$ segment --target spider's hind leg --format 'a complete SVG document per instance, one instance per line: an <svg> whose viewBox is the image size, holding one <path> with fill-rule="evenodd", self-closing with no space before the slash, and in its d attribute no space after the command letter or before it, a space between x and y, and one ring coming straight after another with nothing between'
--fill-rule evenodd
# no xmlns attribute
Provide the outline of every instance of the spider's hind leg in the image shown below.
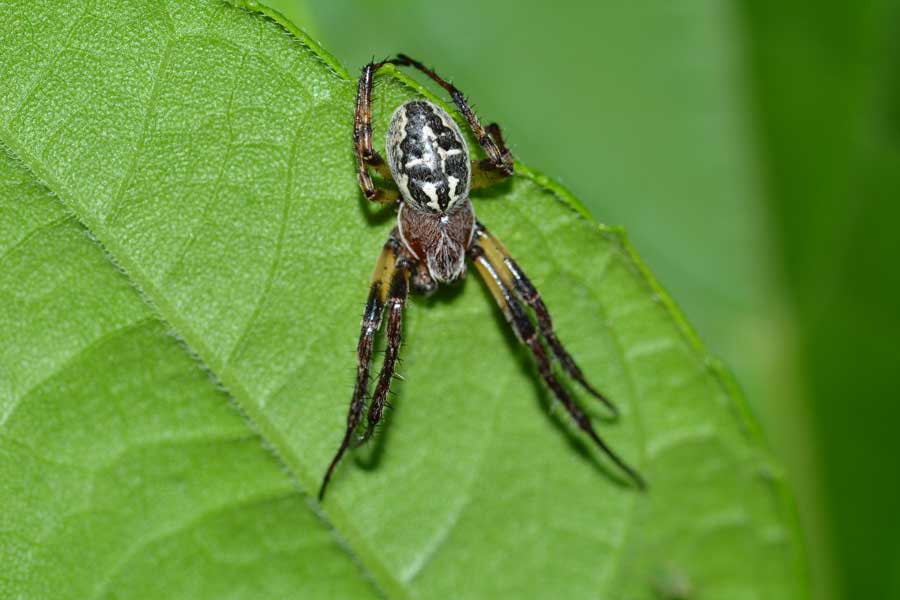
<svg viewBox="0 0 900 600"><path fill-rule="evenodd" d="M377 261L362 321L357 353L357 378L347 418L346 429L340 445L323 478L318 497L322 500L331 477L338 463L351 444L354 433L360 424L368 391L371 359L375 335L380 328L384 309L388 310L387 339L387 348L375 395L372 401L369 413L369 423L364 438L368 438L382 415L399 349L402 312L405 304L411 263L403 253L396 235L392 233Z"/></svg>
<svg viewBox="0 0 900 600"><path fill-rule="evenodd" d="M386 339L385 354L377 385L368 411L368 423L365 431L359 442L363 443L371 437L382 418L386 406L391 383L395 375L395 368L401 344L402 326L402 316L408 293L410 273L412 262L406 257L401 255L396 262L396 269L390 279L386 305L388 320L385 333Z"/></svg>
<svg viewBox="0 0 900 600"><path fill-rule="evenodd" d="M550 314L539 293L530 280L499 239L484 227L481 223L477 223L475 236L487 255L495 264L502 265L500 272L506 284L513 289L526 304L534 310L540 332L564 370L589 393L604 404L614 416L618 416L618 409L609 399L589 383L576 363L556 335Z"/></svg>
<svg viewBox="0 0 900 600"><path fill-rule="evenodd" d="M528 347L536 362L541 377L581 430L585 432L600 450L604 453L642 489L646 486L639 473L610 448L596 432L588 416L575 402L554 375L551 361L540 338L544 338L564 370L590 392L606 404L612 406L608 400L588 384L580 370L554 333L549 313L536 290L499 241L478 222L476 226L475 241L469 251L469 255L519 340ZM528 317L520 298L534 310L537 318L540 335Z"/></svg>

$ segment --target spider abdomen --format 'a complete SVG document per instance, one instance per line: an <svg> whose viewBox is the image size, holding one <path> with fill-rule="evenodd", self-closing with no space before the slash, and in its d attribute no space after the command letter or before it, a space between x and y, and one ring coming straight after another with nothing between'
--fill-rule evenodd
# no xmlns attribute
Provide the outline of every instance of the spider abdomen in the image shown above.
<svg viewBox="0 0 900 600"><path fill-rule="evenodd" d="M405 202L412 208L433 213L450 213L457 204L467 199L471 180L471 172L468 148L458 126L446 111L431 102L421 100L408 102L397 108L392 117L387 136L388 165Z"/></svg>

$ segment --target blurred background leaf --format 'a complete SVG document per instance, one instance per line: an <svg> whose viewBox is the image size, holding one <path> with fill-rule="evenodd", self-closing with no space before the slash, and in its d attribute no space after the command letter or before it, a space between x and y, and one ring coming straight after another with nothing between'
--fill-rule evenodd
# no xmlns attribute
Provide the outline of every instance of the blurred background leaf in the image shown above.
<svg viewBox="0 0 900 600"><path fill-rule="evenodd" d="M833 532L834 568L842 598L900 598L895 576L900 566L900 539L897 534L900 481L895 461L900 454L900 437L894 431L900 418L896 377L900 371L898 295L900 291L900 239L895 228L900 218L900 11L896 1L871 0L852 2L774 1L745 3L748 26L761 153L766 156L769 190L766 200L772 217L784 288L790 296L798 339L799 374L812 409L809 413L818 444L823 506Z"/></svg>
<svg viewBox="0 0 900 600"><path fill-rule="evenodd" d="M439 69L471 96L483 118L501 122L517 155L568 184L601 222L625 224L637 246L715 352L732 364L795 481L811 552L815 598L900 598L900 537L885 534L885 525L896 527L900 484L893 465L900 452L900 438L891 431L900 418L894 377L900 368L898 295L900 164L900 12L896 0L867 0L851 3L806 0L672 3L456 1L451 4L408 0L303 2L295 0L268 0L317 37L353 71L369 60L404 51Z"/></svg>

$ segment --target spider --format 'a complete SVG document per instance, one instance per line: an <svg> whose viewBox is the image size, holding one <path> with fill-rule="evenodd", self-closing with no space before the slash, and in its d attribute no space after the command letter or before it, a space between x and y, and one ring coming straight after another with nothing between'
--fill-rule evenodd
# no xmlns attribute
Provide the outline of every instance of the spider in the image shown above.
<svg viewBox="0 0 900 600"><path fill-rule="evenodd" d="M357 376L342 441L323 478L318 497L321 502L337 464L353 442L354 433L361 424L368 392L374 339L387 312L386 347L383 363L369 407L366 428L354 447L370 438L383 415L401 344L401 320L409 289L418 294L430 294L442 283L451 283L465 277L467 257L482 277L518 339L531 351L541 377L581 430L643 490L644 479L600 438L587 416L555 377L551 361L555 358L566 373L616 415L616 407L590 384L554 332L550 315L536 288L496 236L475 218L469 191L495 184L513 175L515 163L496 122L483 127L460 90L423 64L400 53L394 59L366 64L359 79L353 133L359 186L368 201L398 206L397 221L377 260L363 317L357 351ZM469 149L457 124L444 109L426 100L410 100L395 109L386 138L387 162L373 147L371 104L374 75L387 64L414 67L448 91L487 157L470 162ZM397 189L375 187L369 169L396 183ZM533 311L537 327L528 316L524 304Z"/></svg>

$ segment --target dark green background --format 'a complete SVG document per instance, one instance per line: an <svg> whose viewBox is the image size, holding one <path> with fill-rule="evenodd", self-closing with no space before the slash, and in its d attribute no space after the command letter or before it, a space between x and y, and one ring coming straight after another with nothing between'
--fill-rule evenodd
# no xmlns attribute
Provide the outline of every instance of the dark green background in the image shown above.
<svg viewBox="0 0 900 600"><path fill-rule="evenodd" d="M269 0L353 71L369 60L404 51L435 67L469 94L482 118L501 122L518 158L569 186L601 222L625 225L637 247L710 346L735 371L792 477L809 546L815 598L900 598L900 547L897 510L900 505L898 375L900 368L898 289L900 198L900 6L896 1L820 2L810 0L722 2L511 2L325 1Z"/></svg>

